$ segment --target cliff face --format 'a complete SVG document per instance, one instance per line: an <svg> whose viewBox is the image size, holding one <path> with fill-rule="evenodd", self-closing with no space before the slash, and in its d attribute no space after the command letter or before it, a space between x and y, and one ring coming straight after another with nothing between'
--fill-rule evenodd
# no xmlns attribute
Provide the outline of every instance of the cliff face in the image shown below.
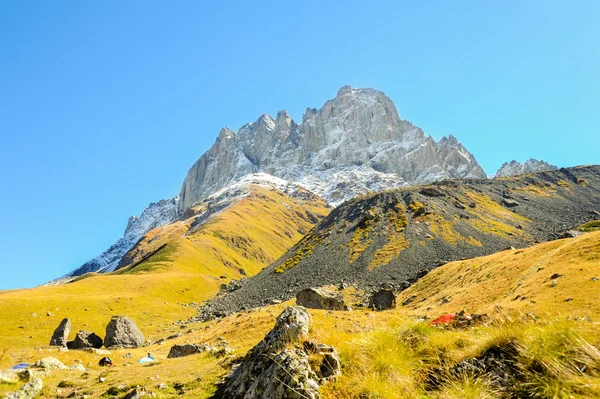
<svg viewBox="0 0 600 399"><path fill-rule="evenodd" d="M333 206L364 192L398 187L408 184L425 183L445 178L485 177L485 173L473 156L453 137L444 138L437 143L419 128L400 118L392 101L381 92L371 89L356 89L346 86L341 89L335 98L326 102L320 110L306 109L301 125L291 119L286 111L280 111L275 119L265 114L253 123L245 125L236 133L227 128L222 129L214 145L192 167L185 178L180 195L179 211L182 212L195 202L234 182L247 173L263 172L294 182L327 199Z"/></svg>

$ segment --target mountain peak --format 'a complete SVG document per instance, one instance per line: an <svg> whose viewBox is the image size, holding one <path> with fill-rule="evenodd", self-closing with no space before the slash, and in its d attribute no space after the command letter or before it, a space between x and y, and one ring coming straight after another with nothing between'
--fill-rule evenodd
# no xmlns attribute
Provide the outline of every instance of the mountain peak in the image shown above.
<svg viewBox="0 0 600 399"><path fill-rule="evenodd" d="M276 127L277 127L283 130L289 130L291 126L292 120L292 118L291 118L286 110L282 110L277 113L277 115L275 123Z"/></svg>
<svg viewBox="0 0 600 399"><path fill-rule="evenodd" d="M495 177L505 177L523 174L527 173L545 171L552 170L556 170L559 168L557 166L550 164L545 161L531 158L523 163L515 160L511 160L510 162L504 162L497 172L496 171Z"/></svg>
<svg viewBox="0 0 600 399"><path fill-rule="evenodd" d="M336 97L340 97L349 94L351 94L355 89L353 88L349 85L343 85L338 91Z"/></svg>
<svg viewBox="0 0 600 399"><path fill-rule="evenodd" d="M236 134L236 140L227 146L213 146L210 151L212 157L203 157L189 171L182 189L179 211L183 211L197 201L228 185L236 182L243 174L261 172L296 182L335 205L367 190L373 191L410 184L419 184L450 177L487 177L473 156L451 135L440 144L425 136L421 129L400 118L392 101L383 92L368 88L354 88L344 85L334 98L327 101L320 109L307 108L301 125L295 124L286 111L278 111L276 119L264 113L255 123L244 125Z"/></svg>
<svg viewBox="0 0 600 399"><path fill-rule="evenodd" d="M218 141L226 139L232 139L235 135L235 134L230 128L226 127L225 127L221 129L218 136Z"/></svg>

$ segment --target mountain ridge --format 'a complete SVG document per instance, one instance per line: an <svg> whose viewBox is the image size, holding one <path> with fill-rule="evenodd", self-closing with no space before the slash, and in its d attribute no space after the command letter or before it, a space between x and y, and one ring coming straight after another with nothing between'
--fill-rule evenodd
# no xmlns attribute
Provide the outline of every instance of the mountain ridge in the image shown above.
<svg viewBox="0 0 600 399"><path fill-rule="evenodd" d="M302 289L331 284L356 284L363 289L375 289L383 283L400 291L429 271L447 262L487 255L510 247L523 248L536 243L558 238L567 231L590 220L600 218L600 165L541 172L499 179L458 179L435 182L430 185L407 187L358 197L336 208L319 224L283 256L257 275L246 280L238 290L224 294L207 303L203 309L202 318L209 318L249 307L263 306L273 300L287 300Z"/></svg>
<svg viewBox="0 0 600 399"><path fill-rule="evenodd" d="M494 176L497 177L505 177L529 173L542 171L555 170L560 169L556 166L548 163L542 160L538 160L533 158L531 158L523 163L514 160L507 162L503 163Z"/></svg>

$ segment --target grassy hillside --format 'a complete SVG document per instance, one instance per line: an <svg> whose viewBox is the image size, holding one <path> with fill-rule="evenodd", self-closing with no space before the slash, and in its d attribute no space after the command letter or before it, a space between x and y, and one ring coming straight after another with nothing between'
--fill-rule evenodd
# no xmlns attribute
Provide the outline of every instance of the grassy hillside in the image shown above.
<svg viewBox="0 0 600 399"><path fill-rule="evenodd" d="M402 293L399 297L400 303L407 302L406 309L417 314L429 314L431 309L441 312L457 312L464 308L472 312L495 312L501 307L501 312L510 312L515 309L521 312L532 312L537 315L556 315L586 317L595 320L600 318L600 232L594 232L569 239L557 240L537 245L527 249L508 250L488 256L464 261L452 262L430 272Z"/></svg>
<svg viewBox="0 0 600 399"><path fill-rule="evenodd" d="M598 282L591 279L600 274L600 232L593 232L574 238L544 243L523 250L507 251L466 261L449 263L428 274L399 296L397 309L380 312L359 308L349 312L310 310L313 320L310 334L316 340L336 347L343 357L343 377L321 389L323 398L498 398L504 393L486 376L465 373L454 374L450 372L457 363L492 351L509 352L516 347L512 367L521 373L511 388L516 397L541 398L592 398L600 396L600 330L596 321L600 315ZM172 344L185 342L215 344L218 338L224 338L235 351L233 357L242 355L262 339L284 307L295 302L291 300L284 303L241 313L222 319L187 325L180 336L163 344L136 350L117 350L110 354L117 365L108 371L95 366L100 356L77 351L63 353L51 348L10 350L0 360L0 368L22 361L33 361L45 356L54 356L69 364L80 362L89 365L89 372L58 371L45 379L44 397L65 397L73 393L98 397L113 389L123 389L122 396L130 386L142 385L161 398L177 396L195 398L209 397L220 377L228 371L228 361L203 354L177 359L165 359ZM465 309L468 313L486 311L493 323L465 329L446 329L428 326L430 320L446 312L454 312ZM141 366L134 362L149 350L160 360L153 366ZM172 332L166 317L156 319L158 330L165 329L163 337ZM341 292L352 302L361 292L351 287ZM163 305L158 300L147 308L153 315ZM555 273L562 274L553 288L551 278ZM164 382L170 387L161 391L156 387ZM0 384L0 390L7 391L15 387ZM121 358L127 352L133 353L133 359ZM528 296L526 300L512 300L519 295ZM410 304L400 306L407 298L413 298ZM441 298L446 298L451 302L441 305ZM72 285L95 281L91 278ZM431 384L432 376L436 377L437 385ZM99 383L100 374L107 379Z"/></svg>
<svg viewBox="0 0 600 399"><path fill-rule="evenodd" d="M103 336L105 327L113 314L129 315L136 321L149 340L157 340L176 328L170 324L174 321L187 319L195 314L195 310L185 305L191 302L201 302L217 293L221 285L241 276L254 274L280 256L329 211L325 202L313 196L291 198L279 191L256 186L241 200L213 215L202 224L192 227L196 219L192 217L149 232L133 250L141 260L108 275L89 274L64 285L0 292L0 346L11 349L47 345L53 330L64 316L71 318L75 332L80 329L92 330ZM143 258L149 252L151 256Z"/></svg>

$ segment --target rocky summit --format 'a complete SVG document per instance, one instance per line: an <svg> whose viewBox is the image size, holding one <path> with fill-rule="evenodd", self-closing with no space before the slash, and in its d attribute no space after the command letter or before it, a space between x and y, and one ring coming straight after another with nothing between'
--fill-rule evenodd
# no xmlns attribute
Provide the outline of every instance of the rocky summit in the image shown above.
<svg viewBox="0 0 600 399"><path fill-rule="evenodd" d="M537 160L532 158L522 163L512 159L512 161L503 163L496 173L494 177L505 177L529 173L542 171L553 170L557 170L558 167L550 164L542 160Z"/></svg>
<svg viewBox="0 0 600 399"><path fill-rule="evenodd" d="M296 182L307 189L322 196L335 205L364 192L429 182L445 178L485 177L485 173L473 156L452 135L437 142L409 121L401 119L392 101L382 92L371 89L357 89L346 86L341 88L335 98L326 102L321 109L307 109L300 124L293 120L286 111L280 111L275 118L265 114L253 123L248 123L235 132L228 128L222 128L214 145L190 169L184 181L180 194L179 211L182 212L197 201L238 180L246 174L261 172Z"/></svg>

